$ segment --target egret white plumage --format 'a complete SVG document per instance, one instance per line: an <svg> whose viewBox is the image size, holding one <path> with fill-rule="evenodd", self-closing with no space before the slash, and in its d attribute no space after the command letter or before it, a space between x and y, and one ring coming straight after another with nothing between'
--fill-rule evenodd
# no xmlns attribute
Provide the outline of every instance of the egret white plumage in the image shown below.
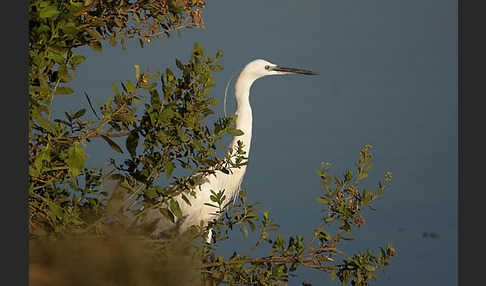
<svg viewBox="0 0 486 286"><path fill-rule="evenodd" d="M226 198L223 205L226 205L239 189L246 170L246 165L239 168L233 168L229 175L217 170L215 174L207 176L197 188L196 192L197 198L190 198L191 206L184 202L181 197L177 197L183 215L183 219L174 223L166 219L158 210L154 209L149 210L139 219L138 223L155 223L155 229L153 235L175 228L179 231L183 231L192 225L199 225L202 220L207 225L208 222L218 217L213 207L204 204L211 203L210 196L212 190L216 192L224 189ZM243 149L248 157L249 155L252 133L252 110L250 104L250 89L254 81L260 78L271 75L297 74L310 75L318 75L310 70L282 67L261 59L257 59L247 64L242 70L235 84L235 97L237 106L236 111L237 118L235 123L235 127L243 131L243 135L234 137L229 148L236 149L240 140L243 145ZM210 242L212 235L211 230L209 230L209 236L206 241Z"/></svg>

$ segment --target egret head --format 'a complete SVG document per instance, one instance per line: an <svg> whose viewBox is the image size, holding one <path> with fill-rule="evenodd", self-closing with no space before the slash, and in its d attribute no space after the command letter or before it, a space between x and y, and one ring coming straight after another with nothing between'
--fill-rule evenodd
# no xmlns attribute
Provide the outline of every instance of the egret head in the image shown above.
<svg viewBox="0 0 486 286"><path fill-rule="evenodd" d="M265 76L272 75L297 74L312 75L317 75L317 73L308 70L292 68L288 67L282 67L262 59L258 59L251 62L246 65L242 72L246 74L250 77L255 80Z"/></svg>

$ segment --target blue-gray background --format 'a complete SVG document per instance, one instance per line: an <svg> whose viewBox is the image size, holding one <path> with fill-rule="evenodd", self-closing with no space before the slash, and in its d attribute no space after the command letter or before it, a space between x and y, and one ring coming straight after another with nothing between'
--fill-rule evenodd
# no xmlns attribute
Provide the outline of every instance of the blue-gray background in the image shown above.
<svg viewBox="0 0 486 286"><path fill-rule="evenodd" d="M208 53L214 54L220 49L225 53L221 63L225 69L216 75L217 86L211 91L222 103L216 107L220 116L223 112L222 101L226 82L251 59L262 58L279 65L306 68L321 73L316 77L292 76L266 78L257 81L250 91L254 117L252 147L249 166L242 186L248 190L249 201L261 201L279 223L285 236L305 233L308 239L319 220L320 205L316 201L320 181L314 170L319 168L321 161L332 162L332 173L339 175L347 168L351 168L364 144L373 144L374 164L367 186L374 187L386 170L393 173L392 183L383 200L374 205L379 211L368 214L366 223L355 235L358 239L345 245L344 249L349 252L368 247L376 248L390 241L398 252L385 276L378 281L378 285L457 285L457 8L457 0L417 0L253 1L209 1L203 13L207 29L184 31L180 39L174 38L141 49L136 41L129 42L127 51L105 45L102 55L87 49L78 49L88 60L79 68L74 84L77 96L57 97L56 107L59 112L64 108L78 109L88 105L81 92L87 91L95 103L104 103L112 94L110 82L134 78L134 64L140 64L143 71L150 65L152 70L175 69L174 57L188 59L194 41L200 42ZM104 167L109 156L119 158L100 141L89 146L89 164ZM316 271L302 270L299 277L290 281L290 285L299 285L304 281L318 285L331 284L326 275ZM248 249L255 240L245 239L236 231L231 242L224 244L220 252L227 255L234 250ZM228 106L231 113L234 109L234 101L231 92ZM423 233L435 233L432 238Z"/></svg>

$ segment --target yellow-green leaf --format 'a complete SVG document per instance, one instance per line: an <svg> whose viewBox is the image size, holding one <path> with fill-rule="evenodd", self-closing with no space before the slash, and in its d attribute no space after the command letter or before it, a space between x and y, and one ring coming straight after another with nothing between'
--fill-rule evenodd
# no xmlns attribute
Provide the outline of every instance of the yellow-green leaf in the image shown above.
<svg viewBox="0 0 486 286"><path fill-rule="evenodd" d="M179 219L183 218L182 217L182 212L180 208L179 203L175 200L171 199L173 200L170 200L170 211Z"/></svg>
<svg viewBox="0 0 486 286"><path fill-rule="evenodd" d="M68 152L68 156L66 162L69 168L68 172L71 178L76 181L76 177L80 174L81 174L82 170L84 167L85 160L87 156L80 144L79 142L74 142Z"/></svg>
<svg viewBox="0 0 486 286"><path fill-rule="evenodd" d="M60 13L55 6L48 6L44 8L42 8L39 12L40 19L41 18L51 18L55 17Z"/></svg>

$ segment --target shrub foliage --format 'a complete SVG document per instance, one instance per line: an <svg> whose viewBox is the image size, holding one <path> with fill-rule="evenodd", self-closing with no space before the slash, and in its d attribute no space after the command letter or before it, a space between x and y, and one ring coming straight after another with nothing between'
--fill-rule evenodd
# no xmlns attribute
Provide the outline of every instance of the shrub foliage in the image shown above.
<svg viewBox="0 0 486 286"><path fill-rule="evenodd" d="M29 4L29 224L31 243L31 284L36 285L75 285L81 265L93 265L88 284L137 285L192 285L200 283L206 285L272 285L289 279L299 267L306 267L329 273L330 278L354 285L368 285L371 279L377 279L376 271L384 269L396 252L389 244L375 252L369 249L348 255L342 247L343 241L350 240L353 230L366 223L362 210L381 197L391 178L390 172L371 190L362 186L371 167L372 155L369 144L363 148L353 170L347 170L343 176L330 175L330 164L323 164L317 172L321 185L317 199L324 209L319 224L313 229L308 242L300 235L285 238L277 232L279 227L260 204L247 202L245 190L240 192L235 203L223 207L224 190L215 190L211 203L222 218L209 224L214 231L213 243L209 244L202 239L207 233L205 226L195 226L182 236L155 240L145 235L147 230L133 227L133 219L154 207L170 219L183 216L175 196L181 195L188 204L197 194L193 187L198 185L202 177L219 170L226 173L249 162L242 149L231 154L220 140L226 135L238 135L241 131L234 128L235 115L218 118L213 125L206 122L218 101L210 93L215 74L223 68L217 64L223 53L208 55L200 44L195 43L189 60L185 63L176 58L177 70L143 71L136 64L133 78L111 84L114 93L106 102L95 105L87 93L79 94L69 86L78 68L86 59L76 47L88 46L101 53L103 43L126 48L126 39L137 39L142 47L155 39L163 40L186 29L205 27L200 10L205 7L205 1L137 0L31 0ZM222 257L216 252L219 242L229 239L229 232L238 227L246 237L250 231L258 233L258 239L250 251L237 251L230 257ZM110 167L105 169L86 165L86 147L95 140L103 140L108 148L120 153L121 160L110 159ZM53 104L57 96L83 96L90 107L54 115ZM266 256L253 257L250 252L258 248L270 249ZM66 252L77 258L76 263L66 263ZM42 272L57 273L46 279ZM116 182L114 187L108 188L107 182Z"/></svg>

